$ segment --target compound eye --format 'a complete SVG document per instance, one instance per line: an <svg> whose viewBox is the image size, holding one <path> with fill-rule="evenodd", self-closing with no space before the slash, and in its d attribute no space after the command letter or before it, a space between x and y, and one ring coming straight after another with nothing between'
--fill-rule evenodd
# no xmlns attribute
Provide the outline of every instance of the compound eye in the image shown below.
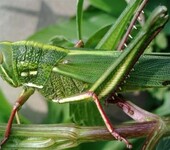
<svg viewBox="0 0 170 150"><path fill-rule="evenodd" d="M4 63L3 62L3 55L1 51L0 53L0 64Z"/></svg>

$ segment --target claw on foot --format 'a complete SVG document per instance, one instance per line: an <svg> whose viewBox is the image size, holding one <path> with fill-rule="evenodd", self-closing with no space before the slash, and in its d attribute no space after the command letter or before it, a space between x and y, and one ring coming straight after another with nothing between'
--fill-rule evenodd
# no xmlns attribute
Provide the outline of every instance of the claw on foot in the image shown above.
<svg viewBox="0 0 170 150"><path fill-rule="evenodd" d="M121 136L117 133L114 131L115 132L111 132L111 133L115 138L116 139L120 141L126 142L125 143L128 149L132 149L132 144L129 143L127 139Z"/></svg>
<svg viewBox="0 0 170 150"><path fill-rule="evenodd" d="M4 137L4 138L0 143L0 149L1 149L3 144L8 140L8 137Z"/></svg>
<svg viewBox="0 0 170 150"><path fill-rule="evenodd" d="M76 48L79 48L84 47L84 42L81 40L79 40L75 45Z"/></svg>
<svg viewBox="0 0 170 150"><path fill-rule="evenodd" d="M96 104L97 107L106 126L109 131L113 136L114 138L115 136L115 139L125 142L125 143L127 146L127 148L131 149L132 147L132 145L124 138L116 132L111 123L104 110L102 107L102 106L99 101L98 97L94 92L90 91L89 90L87 94L91 96Z"/></svg>

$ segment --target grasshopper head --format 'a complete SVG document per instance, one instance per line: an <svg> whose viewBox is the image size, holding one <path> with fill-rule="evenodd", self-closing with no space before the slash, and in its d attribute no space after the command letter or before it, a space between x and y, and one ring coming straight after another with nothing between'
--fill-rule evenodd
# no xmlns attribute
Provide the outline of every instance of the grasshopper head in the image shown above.
<svg viewBox="0 0 170 150"><path fill-rule="evenodd" d="M12 57L13 59L12 47L10 42L1 42L0 45L0 76L11 85L15 87L18 87L19 86L19 82L17 77L17 75L13 66L13 61Z"/></svg>

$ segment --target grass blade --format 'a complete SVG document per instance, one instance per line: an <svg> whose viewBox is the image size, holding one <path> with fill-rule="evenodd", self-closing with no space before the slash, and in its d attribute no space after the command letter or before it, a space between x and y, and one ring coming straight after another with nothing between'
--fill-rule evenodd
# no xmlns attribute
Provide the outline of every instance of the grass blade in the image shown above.
<svg viewBox="0 0 170 150"><path fill-rule="evenodd" d="M83 9L83 4L84 0L78 0L77 3L77 12L76 16L77 30L78 34L77 32L78 36L78 39L81 40L82 38L82 23Z"/></svg>

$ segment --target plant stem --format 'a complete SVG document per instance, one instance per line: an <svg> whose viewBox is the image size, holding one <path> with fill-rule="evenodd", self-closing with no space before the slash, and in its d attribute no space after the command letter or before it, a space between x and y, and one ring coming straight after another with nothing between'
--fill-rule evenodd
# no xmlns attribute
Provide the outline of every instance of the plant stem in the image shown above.
<svg viewBox="0 0 170 150"><path fill-rule="evenodd" d="M77 126L74 124L57 124L59 125L53 124L54 125L49 124L51 125L13 125L11 135L9 139L3 148L20 148L24 149L37 148L47 148L64 149L74 147L79 145L80 143L87 142L101 141L108 140L115 140L105 127L83 127ZM149 121L151 122L133 123L129 123L120 125L116 127L116 131L121 135L127 138L146 137L150 132L157 122L153 121ZM170 118L164 118L163 120L166 125L166 131L162 132L165 134L162 136L169 136L170 134ZM1 123L0 128L0 135L2 136L5 130L6 125Z"/></svg>

